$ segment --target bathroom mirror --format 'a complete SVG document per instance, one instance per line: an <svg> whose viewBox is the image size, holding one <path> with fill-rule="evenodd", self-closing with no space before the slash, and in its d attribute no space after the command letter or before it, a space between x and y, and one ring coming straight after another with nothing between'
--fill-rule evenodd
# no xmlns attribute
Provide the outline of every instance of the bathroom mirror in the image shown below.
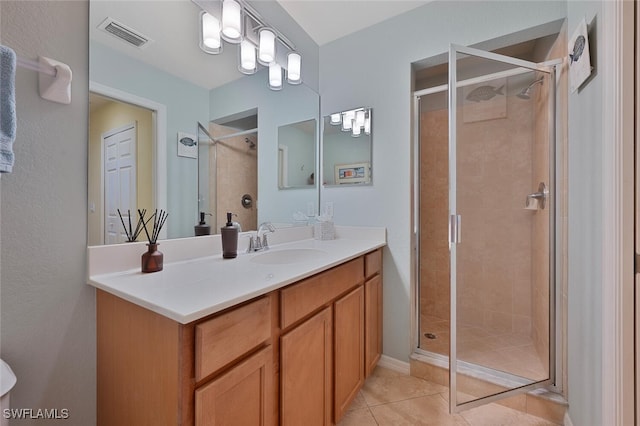
<svg viewBox="0 0 640 426"><path fill-rule="evenodd" d="M372 109L368 107L360 107L349 110L336 112L323 118L323 186L330 186L368 185L372 184L372 172L371 168L372 156Z"/></svg>
<svg viewBox="0 0 640 426"><path fill-rule="evenodd" d="M315 177L316 173L315 166L316 159L317 119L311 119L278 127L278 188L283 189L290 189L312 187L315 185Z"/></svg>
<svg viewBox="0 0 640 426"><path fill-rule="evenodd" d="M141 135L142 124L148 125L149 145L136 147L136 164L144 162L131 177L129 185L136 188L136 194L128 204L132 211L143 207L150 211L161 207L169 212L164 238L193 237L200 211L198 182L204 180L203 162L198 160L198 148L181 145L180 140L200 142L198 123L216 140L216 134L211 130L212 123L254 110L257 119L255 177L260 171L260 183L256 180L252 207L256 215L254 222L269 221L291 223L293 211L307 210L309 203L318 204L318 187L313 185L302 191L279 191L277 181L277 130L280 125L319 118L319 94L304 84L294 86L286 84L278 93L267 88L267 70L263 68L253 75L244 75L237 71L237 47L226 44L222 55L207 55L197 44L200 8L191 1L114 2L90 0L89 74L92 112L104 100L116 102L124 106L142 106L150 117L145 123L131 116L109 121L114 126L107 128L96 126L90 111L90 125L89 172L88 245L108 244L105 199L104 151L101 147L101 135L135 122L136 133ZM109 24L134 30L149 41L141 47L132 46L105 30ZM241 196L229 207L234 213L244 211ZM249 177L234 170L229 178L238 181L247 181ZM212 216L205 218L214 233L220 228ZM256 226L241 224L245 231ZM118 217L115 227L122 226Z"/></svg>

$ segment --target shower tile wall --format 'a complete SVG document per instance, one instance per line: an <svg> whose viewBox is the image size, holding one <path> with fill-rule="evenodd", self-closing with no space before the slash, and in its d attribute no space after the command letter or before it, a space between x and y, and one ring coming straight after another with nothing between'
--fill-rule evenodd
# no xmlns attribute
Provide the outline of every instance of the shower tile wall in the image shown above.
<svg viewBox="0 0 640 426"><path fill-rule="evenodd" d="M420 293L421 331L422 348L428 343L430 350L448 355L449 347L450 292L449 279L448 220L448 109L441 109L422 113L420 121L421 144L420 149L421 172L420 181L421 192L420 203L420 250L421 254L420 265L421 286ZM437 340L426 341L424 336L427 332L437 335Z"/></svg>
<svg viewBox="0 0 640 426"><path fill-rule="evenodd" d="M256 134L225 139L217 141L216 178L211 180L210 187L216 185L217 199L216 213L217 219L216 232L226 224L226 212L232 212L238 215L233 219L241 224L243 231L257 229L257 211L255 206L257 198L257 148L252 148L244 141L248 136L257 145ZM209 130L214 139L233 133L239 130L211 123ZM251 208L247 209L241 206L241 199L244 194L249 194L253 198L254 204Z"/></svg>
<svg viewBox="0 0 640 426"><path fill-rule="evenodd" d="M549 274L548 262L549 254L549 241L546 237L549 232L549 209L537 211L534 216L532 225L533 247L532 259L533 271L533 297L532 301L533 307L532 339L538 355L546 370L548 372L549 334L549 288L548 284ZM533 178L531 183L532 187L537 187L538 183L543 181L549 184L549 146L547 142L549 134L548 125L548 111L547 102L549 91L550 78L546 78L543 84L538 86L534 96L534 119ZM561 57L566 53L566 32L561 32L547 55L546 60ZM562 103L562 96L566 96L566 70L561 71L557 90L562 94L558 102ZM562 192L558 198L560 213L566 212L566 197ZM562 140L555 145L561 150L564 145ZM567 188L562 183L558 188ZM557 180L562 180L563 176L558 176ZM564 120L559 120L559 126Z"/></svg>
<svg viewBox="0 0 640 426"><path fill-rule="evenodd" d="M533 211L524 210L525 195L532 192L532 102L509 97L507 118L481 121L459 125L458 169L458 210L462 217L462 243L458 247L458 272L458 319L460 327L469 329L470 342L491 336L530 336L532 329L531 235ZM421 334L435 331L439 342L428 342L429 350L448 354L448 340L437 331L448 325L449 315L449 256L447 240L448 191L448 138L447 109L423 112L421 116L421 261ZM477 329L482 327L484 335Z"/></svg>

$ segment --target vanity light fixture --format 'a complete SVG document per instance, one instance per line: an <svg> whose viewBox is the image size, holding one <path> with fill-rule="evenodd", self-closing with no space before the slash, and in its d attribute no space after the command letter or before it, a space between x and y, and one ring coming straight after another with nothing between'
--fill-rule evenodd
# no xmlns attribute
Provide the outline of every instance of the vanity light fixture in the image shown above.
<svg viewBox="0 0 640 426"><path fill-rule="evenodd" d="M243 40L240 45L239 52L239 70L244 74L253 74L257 71L256 50L255 46L247 40Z"/></svg>
<svg viewBox="0 0 640 426"><path fill-rule="evenodd" d="M353 137L358 137L363 133L370 136L371 130L371 108L358 108L353 110L344 111L337 113L330 114L330 125L341 125L341 130L346 132L351 131Z"/></svg>
<svg viewBox="0 0 640 426"><path fill-rule="evenodd" d="M282 67L275 62L272 62L269 66L269 88L273 90L282 90Z"/></svg>
<svg viewBox="0 0 640 426"><path fill-rule="evenodd" d="M212 54L217 54L222 52L222 44L220 36L220 21L212 15L202 10L201 14L201 27L200 48L207 53Z"/></svg>
<svg viewBox="0 0 640 426"><path fill-rule="evenodd" d="M242 26L242 7L236 0L223 0L222 5L222 25L221 34L223 39L231 43L236 44L240 43L243 39Z"/></svg>
<svg viewBox="0 0 640 426"><path fill-rule="evenodd" d="M269 87L274 90L281 90L283 86L283 69L287 72L286 77L288 83L294 85L302 83L301 67L302 59L301 54L295 51L295 46L280 32L275 27L270 27L258 13L244 0L191 0L202 9L201 16L201 28L200 47L205 53L216 54L223 52L222 40L238 45L238 70L244 74L254 74L258 69L258 64L269 67Z"/></svg>
<svg viewBox="0 0 640 426"><path fill-rule="evenodd" d="M269 28L261 28L259 31L259 40L258 61L263 65L267 66L275 61L276 53L276 40L275 33Z"/></svg>

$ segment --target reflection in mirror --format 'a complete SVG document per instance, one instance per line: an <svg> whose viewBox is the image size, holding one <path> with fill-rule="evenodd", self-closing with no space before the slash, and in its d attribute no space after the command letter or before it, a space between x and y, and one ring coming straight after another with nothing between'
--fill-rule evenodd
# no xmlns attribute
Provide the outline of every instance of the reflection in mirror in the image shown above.
<svg viewBox="0 0 640 426"><path fill-rule="evenodd" d="M201 222L206 222L195 226L209 224L208 232L201 231L203 235L216 234L216 210L215 206L216 194L216 164L217 152L216 145L207 128L198 122L198 205L200 213ZM204 227L195 228L195 236L200 235L199 229L203 231Z"/></svg>
<svg viewBox="0 0 640 426"><path fill-rule="evenodd" d="M252 169L257 175L257 196L252 196L252 205L257 214L257 223L268 221L277 225L294 223L294 214L299 211L306 212L312 211L317 212L318 200L318 185L305 186L295 191L283 191L278 188L278 128L289 123L319 119L319 95L305 84L295 85L287 85L282 91L274 92L268 88L261 73L267 73L267 68L255 74L211 91L211 118L214 123L246 130L251 126L233 126L228 122L232 119L240 119L250 111L257 115L258 138L256 142L257 148L257 168ZM238 204L238 199L234 198L233 207L230 211L239 215L249 211ZM229 178L235 183L241 178L237 172L231 171ZM248 225L238 218L243 230L249 230ZM315 159L318 151L317 136L314 142ZM221 137L214 131L209 131L216 141ZM241 140L245 150L250 146L245 140L246 136ZM222 163L220 156L220 145L218 145L218 168ZM225 187L222 182L218 182L218 188Z"/></svg>
<svg viewBox="0 0 640 426"><path fill-rule="evenodd" d="M151 147L144 154L139 144L136 150L138 160L148 157L151 164L150 187L143 188L136 182L136 198L147 196L147 201L135 199L135 208L166 209L170 214L160 239L192 237L201 212L210 213L216 217L205 216L213 234L220 229L221 209L235 213L244 230L255 229L255 223L264 221L291 222L292 211L307 209L309 202L318 202L318 188L312 185L308 191L279 191L277 184L277 127L287 123L319 117L319 95L304 84L286 85L277 93L267 87L268 68L260 67L254 75L243 75L237 71L238 53L233 45L226 44L224 52L215 56L204 53L198 46L198 29L201 9L192 1L128 1L116 2L90 0L89 80L91 92L148 108L152 113ZM105 217L103 175L101 168L100 134L134 122L140 139L142 121L132 116L126 121L99 132L96 124L90 124L90 132L97 135L98 147L89 148L89 205L88 216L90 245L109 243L119 240L122 226L118 217L115 234L109 237L105 231L110 225ZM193 155L179 155L178 133L193 135L198 141L209 138L198 131L198 122L211 136L206 166ZM260 109L260 125L254 122L254 145L260 135L260 150L251 148L251 135L238 136L237 144L223 137L239 129L226 121L251 109L255 116ZM153 40L143 48L135 47L101 28L109 18ZM223 146L233 152L239 150L254 159L254 166L241 169L253 172L253 177L242 174L240 167L222 171L221 153ZM252 187L230 197L230 204L226 207L215 199L222 195L221 188L231 188L233 183L255 181ZM286 14L275 2L265 8ZM121 211L134 206L134 201L120 204ZM243 195L249 195L252 200L250 208L245 208L247 198ZM209 182L205 192L197 187L204 182ZM216 129L214 124L235 128L224 130ZM240 219L241 215L249 213L253 216ZM135 173L138 179L142 177L142 170ZM256 182L259 168L261 183ZM258 211L258 198L263 200Z"/></svg>
<svg viewBox="0 0 640 426"><path fill-rule="evenodd" d="M315 185L315 167L316 137L317 120L313 119L278 127L278 188L283 189L303 188Z"/></svg>
<svg viewBox="0 0 640 426"><path fill-rule="evenodd" d="M217 234L226 223L226 212L234 213L234 220L247 230L257 228L257 211L253 202L257 195L257 161L258 151L257 116L254 110L241 119L219 120L210 123L208 131L199 123L200 142L198 151L199 167L198 174L199 208L201 213L211 217L211 234Z"/></svg>
<svg viewBox="0 0 640 426"><path fill-rule="evenodd" d="M257 199L258 185L258 166L257 162L259 150L258 143L257 114L255 109L240 114L236 114L232 117L215 120L209 124L210 133L213 138L216 149L216 168L215 173L209 173L209 187L216 186L216 199L211 198L210 210L216 212L216 221L212 222L215 226L213 233L220 233L220 228L226 225L226 213L231 211L234 215L234 222L238 222L243 230L257 230L257 209L253 201Z"/></svg>
<svg viewBox="0 0 640 426"><path fill-rule="evenodd" d="M351 110L334 113L324 117L323 134L323 182L324 186L363 184L371 184L372 180L371 168L372 152L372 108L362 107Z"/></svg>
<svg viewBox="0 0 640 426"><path fill-rule="evenodd" d="M146 209L152 212L155 205L153 186L153 127L154 112L145 108L96 94L90 93L90 112L88 158L88 196L89 200L88 245L111 244L127 241L122 221L137 223L137 209Z"/></svg>

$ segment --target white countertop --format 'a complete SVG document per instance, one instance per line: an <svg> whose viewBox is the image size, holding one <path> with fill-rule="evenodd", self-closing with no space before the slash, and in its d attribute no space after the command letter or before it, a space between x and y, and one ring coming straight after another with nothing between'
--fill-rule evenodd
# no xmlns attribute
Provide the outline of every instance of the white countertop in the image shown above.
<svg viewBox="0 0 640 426"><path fill-rule="evenodd" d="M89 248L90 265L88 283L93 286L181 323L186 324L250 299L277 289L342 263L385 245L386 239L384 228L356 228L336 227L338 239L323 241L308 238L272 245L269 251L247 254L240 250L237 259L225 259L218 253L193 259L170 262L165 255L163 271L145 274L141 273L140 268L123 270L114 265L115 272L103 273L106 267L93 268L101 273L92 274L92 247ZM285 264L265 264L257 263L251 259L264 253L288 249L300 250L313 249L322 251L308 260ZM196 237L193 243L202 244L202 237ZM121 245L123 250L130 252L132 248ZM142 252L136 251L137 264ZM190 243L184 238L180 244L184 245ZM105 250L118 250L115 245Z"/></svg>

